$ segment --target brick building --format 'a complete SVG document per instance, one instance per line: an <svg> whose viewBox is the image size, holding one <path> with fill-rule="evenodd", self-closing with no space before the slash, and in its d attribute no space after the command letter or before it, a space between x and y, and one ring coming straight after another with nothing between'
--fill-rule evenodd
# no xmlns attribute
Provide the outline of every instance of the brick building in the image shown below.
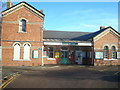
<svg viewBox="0 0 120 90"><path fill-rule="evenodd" d="M27 3L25 2L21 2L16 5L12 5L9 1L8 5L8 9L2 12L2 39L1 37L2 45L2 62L3 66L38 66L46 64L74 64L95 65L120 65L119 61L120 59L120 47L119 43L120 37L120 33L119 33L111 27L100 27L100 30L95 32L75 32L61 31L57 31L43 30L44 17L45 15L40 11L36 9Z"/></svg>

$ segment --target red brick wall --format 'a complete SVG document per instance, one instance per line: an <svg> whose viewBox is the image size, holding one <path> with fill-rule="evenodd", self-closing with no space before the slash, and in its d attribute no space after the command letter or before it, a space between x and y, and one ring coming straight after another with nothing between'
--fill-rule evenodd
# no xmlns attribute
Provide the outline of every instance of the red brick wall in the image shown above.
<svg viewBox="0 0 120 90"><path fill-rule="evenodd" d="M98 52L103 52L104 50L104 46L107 45L109 46L109 59L112 59L111 55L112 53L111 52L112 50L111 49L113 45L115 45L118 52L119 50L120 52L118 42L118 39L119 41L118 37L117 37L111 33L110 32L106 34L105 35L94 42L94 46L95 50L93 51ZM116 59L118 60L107 60L101 59L103 60L95 59L94 61L94 65L120 65L120 62L117 61L120 61L120 60Z"/></svg>
<svg viewBox="0 0 120 90"><path fill-rule="evenodd" d="M2 44L3 48L2 53L2 64L5 66L34 66L41 65L42 61L41 63L42 57L42 50L39 50L39 58L37 59L33 59L32 56L32 51L34 50L38 50L38 48L42 48L42 41L43 37L42 24L40 23L43 23L43 18L41 18L37 16L33 13L25 8L22 8L18 10L5 16L3 16L2 21L3 19L2 28ZM13 52L14 50L13 45L16 41L17 42L21 43L22 46L25 42L29 42L31 45L30 57L31 61L23 61L23 47L21 47L21 61L13 61ZM26 25L26 32L28 33L21 33L17 32L19 31L19 21L21 18L25 18L28 21ZM10 22L8 23L5 22Z"/></svg>
<svg viewBox="0 0 120 90"><path fill-rule="evenodd" d="M41 19L26 9L25 8L21 8L23 9L20 9L4 17L3 18L2 28L4 31L2 33L2 37L3 35L2 39L5 40L21 40L25 41L23 40L30 41L28 40L35 41L40 41L42 38L41 39L42 33L40 30L40 29L42 26L42 24L31 24L27 24L26 28L27 29L27 33L18 33L19 27L19 20L22 18L24 18L28 20L28 22L26 23L33 23L40 22L42 23L43 21L43 19ZM4 21L8 21L10 22L11 20L11 23L4 23ZM13 24L12 22L14 21L17 22ZM24 36L24 40L23 38Z"/></svg>

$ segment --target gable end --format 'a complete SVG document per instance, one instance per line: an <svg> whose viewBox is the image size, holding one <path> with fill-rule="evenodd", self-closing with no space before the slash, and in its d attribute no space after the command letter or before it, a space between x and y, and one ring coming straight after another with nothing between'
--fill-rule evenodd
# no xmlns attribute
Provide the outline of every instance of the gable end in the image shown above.
<svg viewBox="0 0 120 90"><path fill-rule="evenodd" d="M36 15L41 18L44 18L45 15L33 7L27 3L26 2L22 2L18 4L11 7L12 8L6 9L6 10L2 12L2 16L5 16L11 13L12 13L17 10L22 8L26 8L32 12Z"/></svg>

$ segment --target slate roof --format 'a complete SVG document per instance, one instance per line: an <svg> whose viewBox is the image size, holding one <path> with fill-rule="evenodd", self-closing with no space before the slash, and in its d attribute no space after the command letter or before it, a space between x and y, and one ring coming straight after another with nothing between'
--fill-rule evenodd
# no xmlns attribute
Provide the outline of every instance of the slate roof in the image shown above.
<svg viewBox="0 0 120 90"><path fill-rule="evenodd" d="M120 33L115 30L110 26L108 27L107 27L98 31L94 32L76 32L62 31L56 31L44 30L43 37L43 38L47 40L48 39L49 39L48 42L49 40L52 41L57 40L55 41L59 40L63 40L62 41L66 40L73 41L91 41L92 39L93 38L101 33L109 28L110 28L116 32L120 35Z"/></svg>
<svg viewBox="0 0 120 90"><path fill-rule="evenodd" d="M114 29L110 26L108 27L107 27L98 31L94 32L95 33L91 33L84 35L74 38L70 39L73 40L86 41L88 41L93 38L100 34L101 33L109 28L112 28L112 30L113 30L120 35L120 33L118 32Z"/></svg>
<svg viewBox="0 0 120 90"><path fill-rule="evenodd" d="M44 30L43 37L45 39L58 39L65 40L69 40L73 38L85 35L91 33L89 32L77 32L63 31L56 31Z"/></svg>

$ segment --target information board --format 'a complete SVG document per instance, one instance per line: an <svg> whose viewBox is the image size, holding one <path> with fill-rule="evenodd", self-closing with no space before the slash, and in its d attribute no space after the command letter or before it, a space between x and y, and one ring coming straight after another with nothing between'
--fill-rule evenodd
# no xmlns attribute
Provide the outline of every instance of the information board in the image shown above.
<svg viewBox="0 0 120 90"><path fill-rule="evenodd" d="M120 59L120 52L117 52L117 59Z"/></svg>
<svg viewBox="0 0 120 90"><path fill-rule="evenodd" d="M98 59L103 59L103 52L95 52L95 58Z"/></svg>
<svg viewBox="0 0 120 90"><path fill-rule="evenodd" d="M38 50L34 50L33 53L33 58L38 58Z"/></svg>

